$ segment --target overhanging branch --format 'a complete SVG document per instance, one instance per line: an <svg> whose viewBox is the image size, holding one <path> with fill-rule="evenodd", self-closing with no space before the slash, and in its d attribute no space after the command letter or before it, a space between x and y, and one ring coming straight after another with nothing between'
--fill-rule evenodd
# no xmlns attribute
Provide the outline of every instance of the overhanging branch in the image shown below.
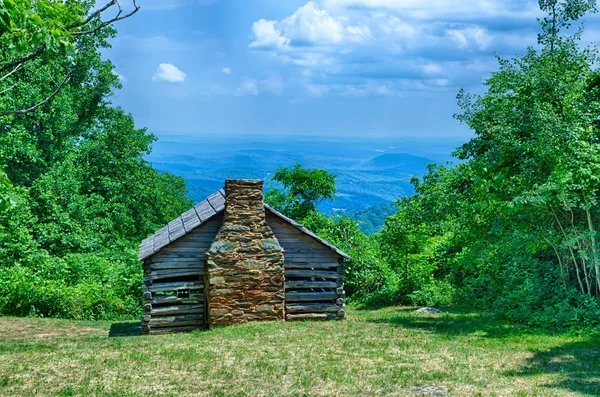
<svg viewBox="0 0 600 397"><path fill-rule="evenodd" d="M38 49L28 55L25 56L21 58L8 63L4 65L0 66L0 73L4 72L4 71L16 66L26 63L26 62L35 58L42 54L45 49L45 44L42 44Z"/></svg>
<svg viewBox="0 0 600 397"><path fill-rule="evenodd" d="M50 102L62 89L71 80L71 76L69 74L65 79L53 93L40 102L35 105L25 109L19 110L8 111L3 113L0 113L0 117L11 115L26 114L34 111L45 104Z"/></svg>
<svg viewBox="0 0 600 397"><path fill-rule="evenodd" d="M66 27L66 30L70 30L73 29L78 28L87 24L93 20L93 18L99 15L103 12L105 11L116 4L117 4L117 0L112 0L104 6L91 14L81 23L75 24L70 25Z"/></svg>
<svg viewBox="0 0 600 397"><path fill-rule="evenodd" d="M121 6L117 0L112 0L101 8L90 14L82 23L74 24L65 27L65 31L74 36L83 36L95 33L95 32L116 22L130 17L139 11L140 7L137 4L137 0L133 0L134 9L126 15L121 15L123 11ZM120 9L117 16L101 23L97 27L83 31L71 31L74 29L80 28L90 23L93 19L101 14L115 5ZM2 65L0 65L0 73L25 63L38 57L46 50L46 45L43 44L33 52L25 56Z"/></svg>
<svg viewBox="0 0 600 397"><path fill-rule="evenodd" d="M113 18L103 22L96 27L85 31L75 32L69 32L75 36L81 36L91 34L96 32L101 29L114 23L121 20L126 19L132 16L139 11L140 7L136 3L137 0L133 0L134 9L129 13L125 15L121 16L123 11L118 1L114 0L112 2L107 4L104 8L105 10L111 7L116 4L118 6L119 10L118 14ZM87 23L93 19L93 15L92 18L87 18L89 19ZM79 25L84 26L85 24Z"/></svg>

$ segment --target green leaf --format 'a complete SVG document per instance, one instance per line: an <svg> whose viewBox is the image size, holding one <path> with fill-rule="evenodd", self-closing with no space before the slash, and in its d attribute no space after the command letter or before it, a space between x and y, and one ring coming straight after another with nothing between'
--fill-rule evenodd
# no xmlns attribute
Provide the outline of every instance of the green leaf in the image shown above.
<svg viewBox="0 0 600 397"><path fill-rule="evenodd" d="M42 18L36 13L30 16L31 20L33 20L37 25L42 26L44 25Z"/></svg>

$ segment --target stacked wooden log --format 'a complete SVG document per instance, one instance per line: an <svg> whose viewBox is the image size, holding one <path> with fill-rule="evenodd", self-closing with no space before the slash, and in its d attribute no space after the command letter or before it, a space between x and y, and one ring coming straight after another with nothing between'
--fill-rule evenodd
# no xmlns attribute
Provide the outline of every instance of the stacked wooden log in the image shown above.
<svg viewBox="0 0 600 397"><path fill-rule="evenodd" d="M332 319L342 319L346 317L344 300L345 294L343 287L343 264L340 259L340 263L285 263L286 320L292 321L297 320L319 319L323 320Z"/></svg>
<svg viewBox="0 0 600 397"><path fill-rule="evenodd" d="M147 334L160 334L174 332L181 332L206 328L205 269L205 253L217 233L221 220L217 219L178 240L154 255L144 260L143 308L142 319L142 333Z"/></svg>

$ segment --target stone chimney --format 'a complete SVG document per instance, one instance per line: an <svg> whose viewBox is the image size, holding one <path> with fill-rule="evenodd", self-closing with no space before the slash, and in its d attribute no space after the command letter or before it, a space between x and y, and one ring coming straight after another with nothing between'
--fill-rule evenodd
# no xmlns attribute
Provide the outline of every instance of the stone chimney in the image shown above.
<svg viewBox="0 0 600 397"><path fill-rule="evenodd" d="M210 327L257 320L284 320L284 256L282 248L266 221L263 199L263 180L226 180L226 202L223 223L207 254L207 272L206 283L208 303L208 321Z"/></svg>

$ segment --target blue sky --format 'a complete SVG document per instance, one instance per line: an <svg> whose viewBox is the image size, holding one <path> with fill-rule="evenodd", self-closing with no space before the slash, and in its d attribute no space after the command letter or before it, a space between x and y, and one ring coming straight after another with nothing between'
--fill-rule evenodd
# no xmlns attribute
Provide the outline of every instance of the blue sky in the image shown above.
<svg viewBox="0 0 600 397"><path fill-rule="evenodd" d="M527 45L536 43L538 9L537 1L519 0L301 0L137 0L142 9L134 17L117 24L118 34L106 56L112 60L123 84L113 101L135 117L136 123L158 134L181 134L193 136L204 134L267 134L353 136L467 137L472 134L451 117L458 110L455 97L461 86L471 92L482 92L482 82L497 65L494 54L506 57L523 52ZM587 19L586 38L600 37L600 23L597 16Z"/></svg>

